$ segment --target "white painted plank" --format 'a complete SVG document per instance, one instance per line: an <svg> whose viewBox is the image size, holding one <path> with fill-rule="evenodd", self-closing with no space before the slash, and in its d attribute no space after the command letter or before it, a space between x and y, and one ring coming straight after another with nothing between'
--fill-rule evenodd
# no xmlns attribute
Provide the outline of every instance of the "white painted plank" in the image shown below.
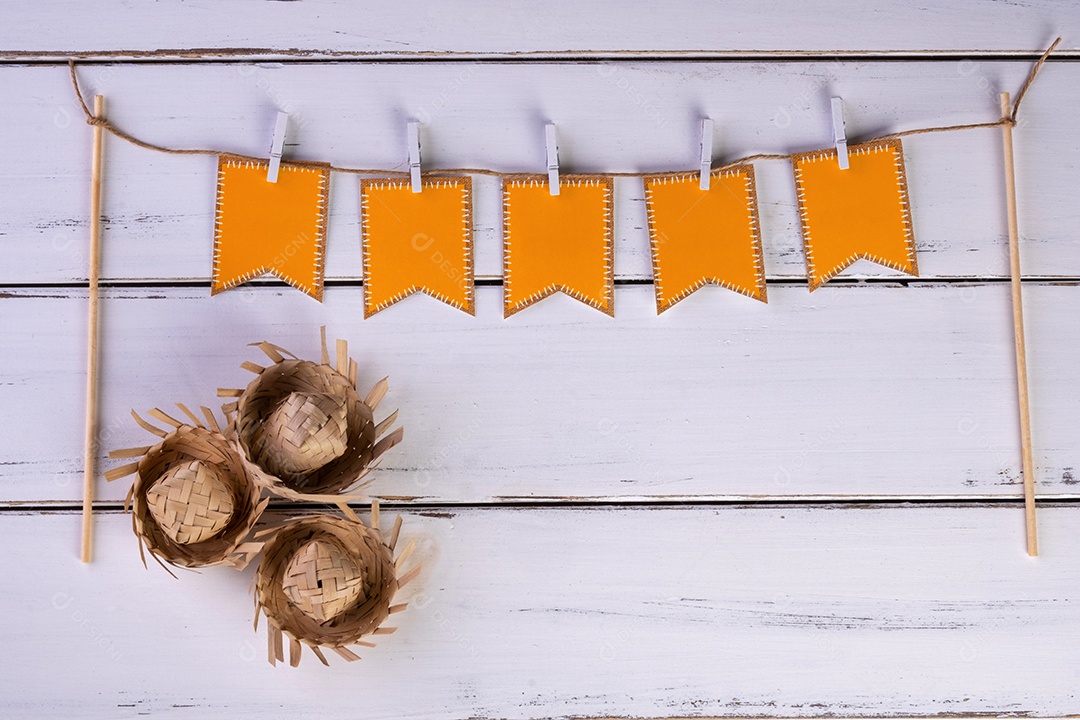
<svg viewBox="0 0 1080 720"><path fill-rule="evenodd" d="M178 147L209 147L254 154L267 152L277 107L289 110L293 121L287 156L365 167L406 168L405 120L415 116L424 121L424 158L429 167L487 167L504 171L543 171L543 120L558 121L564 171L651 171L697 167L699 117L709 115L717 121L717 159L728 160L754 152L809 150L831 144L828 96L844 95L851 139L918 127L995 120L999 114L996 88L1016 91L1028 70L1029 62L936 63L706 63L287 65L88 66L81 71L87 93L106 93L108 112L117 125L150 141ZM0 90L7 99L7 136L18 161L0 180L0 245L5 251L0 283L63 282L85 278L90 134L74 102L65 67L1 67ZM211 266L215 159L165 156L109 139L106 155L104 277L116 279L207 279ZM974 277L1007 275L1000 137L995 129L907 139L906 159L921 270L926 277ZM1080 182L1080 139L1067 119L1080 113L1080 66L1050 63L1028 97L1016 135L1023 269L1029 276L1080 276L1080 207L1073 199ZM771 277L804 278L805 270L790 164L781 160L757 163L766 271ZM331 279L361 276L357 177L337 174L333 181L326 271ZM651 278L641 181L629 178L616 184L616 272L622 278ZM476 273L485 279L502 275L501 214L496 180L476 179ZM848 273L895 276L895 272L862 263Z"/></svg>
<svg viewBox="0 0 1080 720"><path fill-rule="evenodd" d="M365 385L389 374L392 387L384 409L400 408L406 441L387 456L371 492L426 501L474 502L576 497L623 499L841 495L869 496L949 495L1018 497L1019 455L1008 284L961 287L826 286L811 295L801 286L773 286L768 306L718 288L706 288L657 318L651 286L623 286L617 290L615 320L562 295L503 321L501 287L479 288L476 318L422 296L412 297L368 320L362 320L361 290L331 287L322 306L292 288L237 289L210 299L207 288L109 290L103 305L101 425L106 448L139 446L152 437L135 427L128 410L214 402L217 387L239 387L251 378L238 364L263 357L244 343L268 339L306 357L318 358L318 325L350 341ZM10 431L0 434L0 500L74 502L81 494L84 291L9 291L0 306L3 348L0 352L0 404L12 413ZM1035 285L1026 288L1035 453L1039 493L1075 493L1079 437L1074 430L1080 377L1074 351L1080 341L1077 286ZM101 490L101 500L119 501L126 490L119 484Z"/></svg>
<svg viewBox="0 0 1080 720"><path fill-rule="evenodd" d="M424 573L400 595L415 604L394 618L399 629L356 663L322 667L309 655L297 670L265 663L265 635L253 633L249 575L222 569L170 578L157 566L142 570L128 518L112 513L98 517L98 553L93 566L78 565L78 514L0 514L0 573L5 579L0 625L8 660L0 665L0 707L7 718L117 718L146 714L211 720L266 717L373 718L719 717L1017 716L1071 715L1077 711L1076 680L1080 659L1079 514L1075 507L1048 507L1040 514L1043 555L1035 561L1023 555L1021 507L897 507L861 509L813 506L674 509L473 510L405 515L403 538L416 538Z"/></svg>
<svg viewBox="0 0 1080 720"><path fill-rule="evenodd" d="M937 0L917 4L882 0L841 5L824 0L800 2L738 0L712 4L686 0L585 3L562 0L510 4L491 1L457 0L432 4L411 1L388 4L366 0L344 3L332 2L218 4L174 1L133 7L118 0L107 0L91 6L72 0L51 0L10 7L0 28L0 57L52 57L71 54L98 56L209 57L236 52L255 57L367 57L494 56L650 54L736 55L750 52L822 54L1005 52L1032 52L1042 48L1055 33L1066 35L1066 47L1076 48L1078 16L1071 4L1037 0L1019 4Z"/></svg>

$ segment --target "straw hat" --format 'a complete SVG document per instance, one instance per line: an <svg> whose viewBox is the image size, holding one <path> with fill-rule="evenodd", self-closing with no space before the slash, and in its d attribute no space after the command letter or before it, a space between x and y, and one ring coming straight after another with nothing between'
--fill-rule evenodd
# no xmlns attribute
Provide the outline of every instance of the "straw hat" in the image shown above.
<svg viewBox="0 0 1080 720"><path fill-rule="evenodd" d="M268 658L271 664L285 660L283 637L288 636L290 645L290 664L294 667L299 664L303 645L307 645L323 664L328 664L322 649L330 649L349 661L360 659L347 645L375 646L364 637L393 633L396 628L381 626L389 615L405 609L405 604L391 605L395 593L419 573L419 565L398 578L397 570L412 552L412 543L395 560L394 553L401 525L399 516L388 539L384 539L378 527L378 504L373 502L371 527L367 526L342 502L339 507L349 516L317 515L293 521L282 527L265 531L264 555L255 575L256 627L260 613L266 615L268 627Z"/></svg>
<svg viewBox="0 0 1080 720"><path fill-rule="evenodd" d="M269 502L260 500L261 489L240 456L222 433L211 411L204 407L206 426L183 405L177 405L193 423L186 424L155 408L148 414L173 428L166 431L146 421L132 410L132 415L140 426L162 438L156 445L110 452L112 458L140 458L136 462L108 471L105 476L108 481L134 474L135 478L125 501L125 510L132 510L134 531L139 539L141 554L144 545L155 559L179 566L192 568L218 565L245 566L258 551L260 544L243 542Z"/></svg>
<svg viewBox="0 0 1080 720"><path fill-rule="evenodd" d="M230 437L257 481L277 495L296 500L325 500L327 495L337 497L361 485L360 481L375 467L383 454L402 439L403 428L388 432L396 420L396 411L376 425L373 413L389 388L385 378L377 383L363 400L358 394L356 385L357 363L348 357L347 342L337 340L336 369L330 363L324 328L322 337L323 355L321 363L304 360L269 342L255 343L272 362L267 368L248 361L240 366L257 376L245 389L219 389L218 396L238 398L222 406L232 426Z"/></svg>

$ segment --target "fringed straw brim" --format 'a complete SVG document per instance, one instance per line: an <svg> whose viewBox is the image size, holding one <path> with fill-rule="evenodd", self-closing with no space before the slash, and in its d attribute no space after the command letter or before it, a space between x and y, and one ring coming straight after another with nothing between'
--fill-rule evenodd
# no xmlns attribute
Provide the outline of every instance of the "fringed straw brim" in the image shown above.
<svg viewBox="0 0 1080 720"><path fill-rule="evenodd" d="M350 662L359 658L348 646L375 647L363 638L393 633L396 628L381 626L389 615L405 609L405 604L391 605L395 593L418 574L418 566L399 576L398 571L412 550L412 544L394 560L394 552L401 526L399 517L388 539L384 539L378 527L378 509L373 505L372 527L365 526L347 506L342 508L351 518L321 515L296 520L278 529L266 531L263 557L256 574L255 587L257 614L265 614L268 622L268 658L271 664L284 660L284 637L289 638L291 666L299 665L302 647L307 645L323 664L328 664L322 649L330 649ZM309 602L297 602L297 573L307 574L309 578L300 582L310 589L356 575L360 579L356 587L348 589L349 601L343 604L338 601L347 593L334 590L331 610L313 612ZM298 566L306 562L313 563L305 568ZM335 548L332 553L323 548Z"/></svg>
<svg viewBox="0 0 1080 720"><path fill-rule="evenodd" d="M337 368L331 367L323 335L323 363L304 360L269 342L255 343L272 362L267 368L248 361L240 366L258 376L244 389L219 389L218 396L238 398L222 406L231 424L230 437L258 482L276 494L293 500L326 500L328 495L335 498L358 489L385 452L402 440L403 428L390 431L397 418L396 411L376 425L373 415L389 386L384 377L362 400L357 391L357 363L349 357L346 341L337 341Z"/></svg>
<svg viewBox="0 0 1080 720"><path fill-rule="evenodd" d="M181 409L190 419L192 424L183 423L155 408L148 414L173 428L167 431L148 422L132 410L132 415L140 426L162 439L156 445L111 452L113 458L140 458L135 462L106 472L106 479L110 481L133 474L135 479L128 493L125 509L131 509L135 534L154 558L174 565L191 568L221 565L244 567L259 550L259 543L244 543L246 538L265 508L268 500L260 500L260 487L240 456L224 436L208 408L203 408L209 427L182 405ZM172 498L162 498L161 492L172 492Z"/></svg>

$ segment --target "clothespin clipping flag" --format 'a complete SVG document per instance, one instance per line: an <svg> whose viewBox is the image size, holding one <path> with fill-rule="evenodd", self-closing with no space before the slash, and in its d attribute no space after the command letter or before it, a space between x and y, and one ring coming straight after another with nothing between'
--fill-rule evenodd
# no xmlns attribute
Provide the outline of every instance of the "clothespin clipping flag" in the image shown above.
<svg viewBox="0 0 1080 720"><path fill-rule="evenodd" d="M698 174L690 173L646 176L644 180L657 312L661 313L705 285L718 285L761 301L766 302L766 285L759 226L753 166L744 165L712 172L708 190L701 188Z"/></svg>
<svg viewBox="0 0 1080 720"><path fill-rule="evenodd" d="M613 237L612 222L612 180L608 177L567 175L560 178L560 193L552 196L546 176L538 176L506 181L503 189L504 231L504 316L508 317L548 296L560 291L610 315L614 315Z"/></svg>
<svg viewBox="0 0 1080 720"><path fill-rule="evenodd" d="M901 140L891 139L849 147L849 169L840 169L836 150L824 150L795 155L792 160L801 220L809 287L811 292L859 259L865 259L911 275L918 274Z"/></svg>
<svg viewBox="0 0 1080 720"><path fill-rule="evenodd" d="M413 192L409 181L367 180L361 182L362 242L364 265L364 311L366 318L419 291L474 315L473 244L471 206L471 178L464 176L424 181L420 192Z"/></svg>
<svg viewBox="0 0 1080 720"><path fill-rule="evenodd" d="M321 302L323 290L327 205L330 172L329 165L282 163L276 182L268 182L267 175L270 163L222 155L219 159L211 293L215 294L269 272Z"/></svg>

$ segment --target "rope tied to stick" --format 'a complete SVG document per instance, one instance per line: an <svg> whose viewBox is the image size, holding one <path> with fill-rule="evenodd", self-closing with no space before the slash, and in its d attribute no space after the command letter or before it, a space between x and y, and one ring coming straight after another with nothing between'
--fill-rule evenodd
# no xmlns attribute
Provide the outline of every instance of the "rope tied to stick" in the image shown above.
<svg viewBox="0 0 1080 720"><path fill-rule="evenodd" d="M69 59L68 64L73 90L88 125L101 127L113 135L132 144L145 149L168 154L183 155L228 155L252 162L261 162L267 158L223 151L215 149L193 148L171 148L144 141L112 125L106 117L94 115L86 104L79 83L74 59ZM924 134L1006 126L1015 127L1021 104L1037 75L1062 38L1058 37L1042 54L1031 69L1017 94L1009 115L992 122L973 123L912 129L878 136L862 141L867 143ZM424 176L439 176L469 174L509 178L529 177L537 173L510 173L481 168L425 169ZM410 172L390 169L353 167L330 165L332 171L350 174L386 177L410 177ZM713 170L724 170L756 160L791 160L792 153L760 153L743 157L716 167ZM593 174L608 177L641 177L647 174L665 174L654 172L607 172Z"/></svg>
<svg viewBox="0 0 1080 720"><path fill-rule="evenodd" d="M1009 119L1011 125L1015 125L1021 103L1032 83L1040 70L1050 55L1060 43L1062 38L1058 36L1054 41L1040 57L1032 68L1017 94Z"/></svg>

